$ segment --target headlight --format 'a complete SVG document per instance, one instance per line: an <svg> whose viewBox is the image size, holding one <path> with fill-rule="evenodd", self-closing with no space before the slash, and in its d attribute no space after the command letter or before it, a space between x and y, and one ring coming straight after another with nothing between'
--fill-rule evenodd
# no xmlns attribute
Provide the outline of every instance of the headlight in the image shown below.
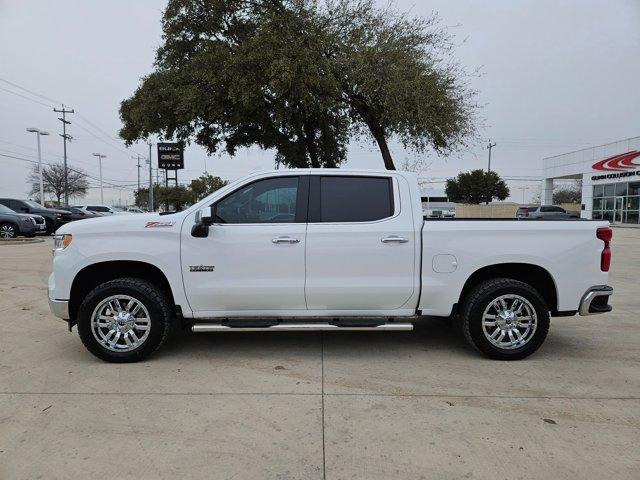
<svg viewBox="0 0 640 480"><path fill-rule="evenodd" d="M72 240L72 235L70 234L59 234L54 236L54 251L58 250L62 250L69 246L71 244Z"/></svg>

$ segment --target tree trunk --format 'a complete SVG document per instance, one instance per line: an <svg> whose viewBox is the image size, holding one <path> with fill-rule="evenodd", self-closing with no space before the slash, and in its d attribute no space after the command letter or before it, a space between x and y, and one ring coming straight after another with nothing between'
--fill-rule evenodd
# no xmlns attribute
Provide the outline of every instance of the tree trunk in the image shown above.
<svg viewBox="0 0 640 480"><path fill-rule="evenodd" d="M358 99L352 96L351 99L353 103L353 106L366 124L377 143L381 152L385 168L388 170L396 170L386 139L384 129L371 112L367 105Z"/></svg>
<svg viewBox="0 0 640 480"><path fill-rule="evenodd" d="M373 126L369 125L370 130L376 141L378 145L383 158L385 168L388 170L396 170L384 133L381 127Z"/></svg>
<svg viewBox="0 0 640 480"><path fill-rule="evenodd" d="M315 140L315 133L313 129L309 124L305 123L304 128L305 132L304 136L305 140L306 148L309 154L310 159L312 168L320 168L321 166L319 161L318 156Z"/></svg>

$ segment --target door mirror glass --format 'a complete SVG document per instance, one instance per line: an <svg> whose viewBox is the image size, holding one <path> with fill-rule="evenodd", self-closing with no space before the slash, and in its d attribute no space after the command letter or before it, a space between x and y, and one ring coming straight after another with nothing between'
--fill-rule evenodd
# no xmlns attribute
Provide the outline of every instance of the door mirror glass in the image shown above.
<svg viewBox="0 0 640 480"><path fill-rule="evenodd" d="M209 226L213 224L214 216L213 208L209 206L210 207L205 207L197 211L196 214L195 223L200 225Z"/></svg>

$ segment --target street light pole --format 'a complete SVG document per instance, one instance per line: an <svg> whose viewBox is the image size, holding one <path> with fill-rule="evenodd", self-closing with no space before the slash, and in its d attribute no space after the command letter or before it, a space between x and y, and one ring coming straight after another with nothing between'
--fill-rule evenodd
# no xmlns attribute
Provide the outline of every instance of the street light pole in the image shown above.
<svg viewBox="0 0 640 480"><path fill-rule="evenodd" d="M107 157L105 155L98 153L93 153L93 157L94 156L98 157L99 161L99 168L100 186L101 204L104 205L103 188L102 164L102 159Z"/></svg>
<svg viewBox="0 0 640 480"><path fill-rule="evenodd" d="M46 136L50 134L46 131L42 131L36 128L27 128L26 131L32 133L36 133L37 137L38 162L39 168L39 173L40 195L40 203L44 208L44 194L43 175L43 171L41 153L41 145L40 136Z"/></svg>
<svg viewBox="0 0 640 480"><path fill-rule="evenodd" d="M148 143L149 149L149 155L148 159L149 163L149 211L151 212L155 211L154 206L154 199L153 184L152 161L152 143L150 142Z"/></svg>

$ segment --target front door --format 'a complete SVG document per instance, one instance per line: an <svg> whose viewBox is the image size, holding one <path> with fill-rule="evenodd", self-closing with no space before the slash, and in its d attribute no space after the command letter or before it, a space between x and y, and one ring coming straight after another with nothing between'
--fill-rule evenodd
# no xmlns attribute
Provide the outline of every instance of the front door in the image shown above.
<svg viewBox="0 0 640 480"><path fill-rule="evenodd" d="M625 197L617 197L616 196L615 201L614 219L613 223L622 223L623 221L624 198Z"/></svg>
<svg viewBox="0 0 640 480"><path fill-rule="evenodd" d="M305 310L304 286L305 276L306 215L308 191L308 176L279 176L251 181L215 203L214 208L216 217L207 238L192 237L191 232L195 214L190 215L185 221L182 232L181 261L186 294L190 305L196 316L233 316L274 315L283 310Z"/></svg>

